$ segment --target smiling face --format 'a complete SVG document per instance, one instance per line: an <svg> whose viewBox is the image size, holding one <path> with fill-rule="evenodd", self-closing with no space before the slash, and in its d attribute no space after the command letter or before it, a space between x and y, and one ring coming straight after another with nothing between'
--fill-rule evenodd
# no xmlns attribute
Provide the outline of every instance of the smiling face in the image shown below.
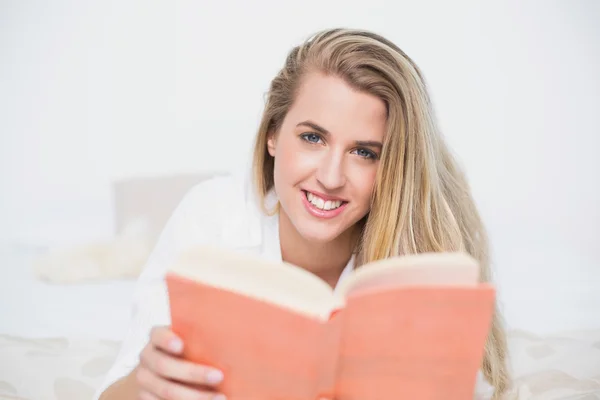
<svg viewBox="0 0 600 400"><path fill-rule="evenodd" d="M274 169L274 184L281 206L281 218L286 218L301 236L308 240L322 243L332 241L344 234L350 234L354 226L368 213L386 127L386 108L384 102L375 96L354 90L343 79L312 72L305 77L293 104L289 110L278 133L270 137L267 145L269 154L275 158Z"/></svg>

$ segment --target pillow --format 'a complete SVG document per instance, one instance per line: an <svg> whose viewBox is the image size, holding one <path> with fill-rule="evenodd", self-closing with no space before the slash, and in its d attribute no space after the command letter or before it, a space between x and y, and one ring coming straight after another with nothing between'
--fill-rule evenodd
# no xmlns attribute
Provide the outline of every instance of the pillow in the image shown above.
<svg viewBox="0 0 600 400"><path fill-rule="evenodd" d="M184 174L119 180L113 184L114 208L116 233L115 237L109 240L87 243L60 250L55 249L43 254L34 260L33 266L36 278L53 283L75 283L87 281L136 278L142 270L158 237L172 213L187 192L194 186L204 180L224 174L222 173L208 173L206 174Z"/></svg>

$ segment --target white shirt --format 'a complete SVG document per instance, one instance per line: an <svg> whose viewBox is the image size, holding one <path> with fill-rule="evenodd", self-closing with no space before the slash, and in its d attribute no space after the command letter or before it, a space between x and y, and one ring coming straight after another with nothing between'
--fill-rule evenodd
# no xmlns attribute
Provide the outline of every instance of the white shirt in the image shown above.
<svg viewBox="0 0 600 400"><path fill-rule="evenodd" d="M188 192L180 203L167 223L137 282L133 300L132 321L122 344L116 360L96 394L96 400L105 389L119 379L130 373L138 365L140 352L147 343L152 327L160 325L171 325L166 284L164 278L167 269L178 253L196 244L209 244L257 255L267 259L278 261L282 260L279 239L278 215L269 216L261 211L250 180L239 176L224 176L213 178L198 184ZM490 386L479 375L478 380L478 394L489 393ZM352 258L342 273L338 283L342 281L354 268ZM276 199L273 194L267 197L267 206L273 205ZM492 397L487 395L477 399L486 399Z"/></svg>

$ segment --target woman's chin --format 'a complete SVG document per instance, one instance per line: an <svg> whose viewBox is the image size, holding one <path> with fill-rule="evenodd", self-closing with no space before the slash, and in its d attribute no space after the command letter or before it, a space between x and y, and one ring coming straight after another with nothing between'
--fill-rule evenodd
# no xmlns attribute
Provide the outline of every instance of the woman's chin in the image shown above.
<svg viewBox="0 0 600 400"><path fill-rule="evenodd" d="M318 226L316 227L313 226L309 227L302 227L298 231L303 238L309 242L321 244L325 244L333 241L340 236L342 232L336 227L328 227Z"/></svg>

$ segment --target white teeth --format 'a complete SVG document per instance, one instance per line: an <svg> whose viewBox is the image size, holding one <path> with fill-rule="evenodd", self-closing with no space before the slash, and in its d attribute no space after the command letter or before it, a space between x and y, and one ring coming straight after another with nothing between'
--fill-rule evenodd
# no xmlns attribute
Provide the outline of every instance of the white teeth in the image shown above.
<svg viewBox="0 0 600 400"><path fill-rule="evenodd" d="M332 210L337 208L341 206L342 201L336 200L329 200L325 201L325 200L315 195L310 192L306 192L307 200L316 207L323 210Z"/></svg>

